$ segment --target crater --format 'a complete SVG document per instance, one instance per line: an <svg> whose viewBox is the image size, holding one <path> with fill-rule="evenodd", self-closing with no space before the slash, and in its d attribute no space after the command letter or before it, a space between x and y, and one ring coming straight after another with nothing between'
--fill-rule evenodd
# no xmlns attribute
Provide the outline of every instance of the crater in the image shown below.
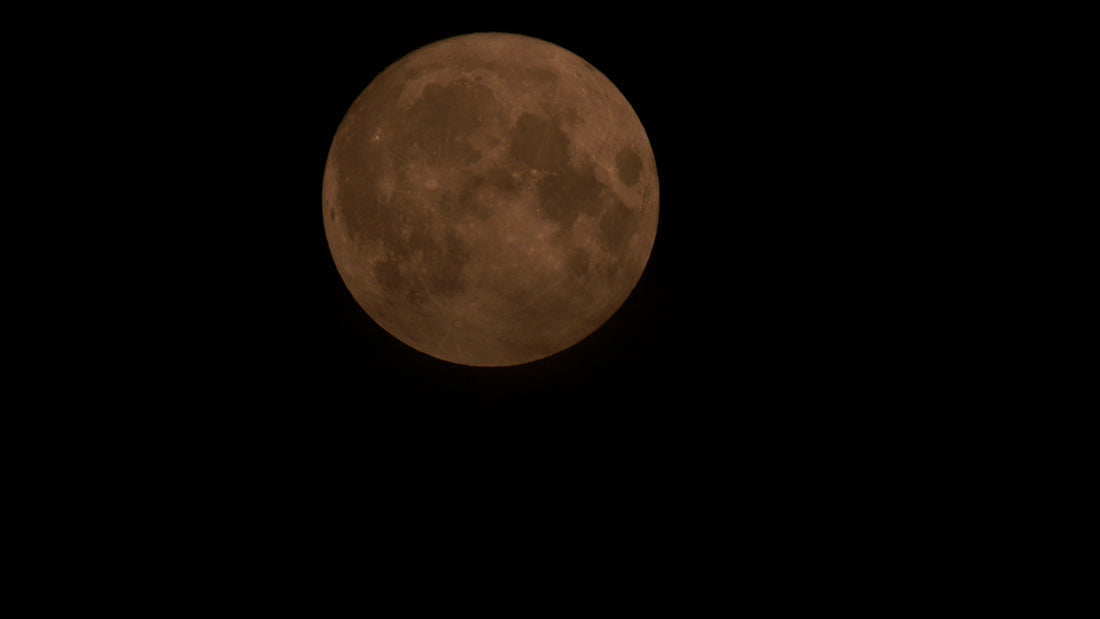
<svg viewBox="0 0 1100 619"><path fill-rule="evenodd" d="M612 197L607 202L599 222L599 239L609 250L613 251L624 246L634 234L638 225L638 220L632 210L624 205L618 198Z"/></svg>
<svg viewBox="0 0 1100 619"><path fill-rule="evenodd" d="M418 306L424 305L428 300L428 298L421 287L414 286L409 289L406 295L406 299L411 305Z"/></svg>
<svg viewBox="0 0 1100 619"><path fill-rule="evenodd" d="M522 113L511 132L512 141L510 152L515 159L534 170L550 171L568 168L570 140L562 130L558 120L553 117L542 117L529 113Z"/></svg>
<svg viewBox="0 0 1100 619"><path fill-rule="evenodd" d="M392 291L401 288L404 282L404 277L401 275L399 265L395 262L391 260L380 260L374 264L373 272L376 279L386 290Z"/></svg>
<svg viewBox="0 0 1100 619"><path fill-rule="evenodd" d="M386 290L392 292L404 292L406 300L418 306L431 297L436 296L448 298L454 297L466 289L467 283L462 272L472 254L452 228L441 236L433 235L425 226L414 226L407 235L391 234L387 243L388 255L374 263L372 271L376 281Z"/></svg>
<svg viewBox="0 0 1100 619"><path fill-rule="evenodd" d="M470 216L483 221L489 218L494 212L494 206L500 201L520 191L523 176L508 167L494 167L481 174L462 178L459 188L441 200L440 205L442 212L454 219Z"/></svg>
<svg viewBox="0 0 1100 619"><path fill-rule="evenodd" d="M508 84L518 88L527 89L545 89L553 86L558 78L558 74L551 69L535 66L530 66L526 63L500 62L483 58L467 57L454 62L454 66L464 73L477 75L474 79L478 81L485 80L479 73L488 72L500 77Z"/></svg>
<svg viewBox="0 0 1100 619"><path fill-rule="evenodd" d="M518 74L521 84L528 86L545 86L552 85L557 79L557 75L554 71L547 69L534 67L524 68L518 70Z"/></svg>
<svg viewBox="0 0 1100 619"><path fill-rule="evenodd" d="M462 274L463 267L469 262L471 254L469 250L460 240L454 230L448 230L441 243L436 243L431 251L423 253L423 265L427 271L426 280L429 287L432 292L448 298L453 297L466 290L467 284Z"/></svg>
<svg viewBox="0 0 1100 619"><path fill-rule="evenodd" d="M346 228L357 243L386 242L392 238L399 214L404 207L404 194L398 191L401 171L393 169L392 156L384 144L368 139L361 131L349 131L351 138L334 149L333 160L339 163L341 176L333 176L332 200L334 205L341 210L337 214L346 220Z"/></svg>
<svg viewBox="0 0 1100 619"><path fill-rule="evenodd" d="M529 176L529 171L518 165L512 162L506 162L485 171L484 182L506 193L511 193L520 190L526 183Z"/></svg>
<svg viewBox="0 0 1100 619"><path fill-rule="evenodd" d="M617 152L616 159L617 174L620 180L628 186L632 186L637 183L640 177L642 162L640 157L634 150L624 147Z"/></svg>
<svg viewBox="0 0 1100 619"><path fill-rule="evenodd" d="M481 141L488 137L478 130L490 117L501 114L503 110L488 87L468 79L460 79L446 84L435 83L427 84L419 97L409 108L403 124L405 128L404 135L396 143L407 145L418 145L420 151L435 163L449 165L468 165L480 160L482 151L471 146L467 140L476 134ZM491 148L495 143L484 145Z"/></svg>
<svg viewBox="0 0 1100 619"><path fill-rule="evenodd" d="M538 184L539 205L543 216L558 224L563 228L570 228L581 213L596 214L601 210L601 198L604 192L604 186L596 177L593 166L588 165L581 172L569 168L549 174L541 179Z"/></svg>
<svg viewBox="0 0 1100 619"><path fill-rule="evenodd" d="M439 251L439 243L422 229L418 227L411 230L407 240L407 249L412 252L418 252L423 256L430 255Z"/></svg>
<svg viewBox="0 0 1100 619"><path fill-rule="evenodd" d="M566 267L571 274L579 276L588 272L589 268L590 257L588 252L581 248L572 248L569 252L566 259Z"/></svg>

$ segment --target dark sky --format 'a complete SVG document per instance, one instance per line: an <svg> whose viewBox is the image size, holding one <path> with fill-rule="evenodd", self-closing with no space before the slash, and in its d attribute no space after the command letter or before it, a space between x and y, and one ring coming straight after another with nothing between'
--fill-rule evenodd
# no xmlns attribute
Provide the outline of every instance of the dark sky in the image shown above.
<svg viewBox="0 0 1100 619"><path fill-rule="evenodd" d="M180 62L180 94L196 112L196 136L210 155L193 172L217 177L218 199L193 206L215 223L212 251L224 251L204 314L220 334L214 380L232 386L234 402L304 407L322 426L348 431L375 423L521 423L568 432L705 433L713 423L771 424L774 410L807 417L815 406L865 400L862 370L844 371L853 362L852 325L875 321L881 299L868 298L882 274L861 272L872 259L853 248L857 229L865 230L878 187L866 179L881 172L875 156L879 132L866 129L889 94L878 87L884 68L873 58L879 37L852 39L852 29L822 29L820 18L843 25L843 16L735 12L718 15L652 16L631 21L477 17L377 23L356 15L284 15L218 26L194 41L205 63ZM321 177L331 138L351 102L378 73L401 56L441 38L478 31L506 31L542 38L577 53L607 75L630 101L647 131L656 157L661 191L659 231L649 263L633 294L606 324L582 342L545 360L509 368L469 368L433 359L398 342L370 320L344 287L329 256L321 218ZM857 365L873 364L875 351L862 347ZM875 244L891 242L880 231ZM244 24L249 35L233 34Z"/></svg>
<svg viewBox="0 0 1100 619"><path fill-rule="evenodd" d="M254 556L296 581L299 573L338 574L312 602L390 573L417 584L415 596L452 601L417 578L423 567L484 578L477 561L485 559L528 582L573 583L578 566L600 588L618 575L642 604L664 591L677 611L706 591L755 589L754 574L781 590L767 603L794 597L817 605L824 598L788 585L785 569L852 579L832 561L851 557L851 539L864 537L875 552L862 563L893 580L881 557L921 556L893 546L897 539L933 539L929 522L952 528L958 504L941 509L912 492L937 494L942 486L919 478L953 448L995 440L958 431L957 407L983 408L984 393L952 398L979 364L945 343L938 325L958 323L957 291L982 281L976 268L945 294L924 267L939 258L963 208L981 196L958 196L934 181L945 172L966 174L966 153L951 159L936 113L958 109L957 88L930 89L922 60L944 43L902 6L889 15L782 4L763 9L625 4L618 15L523 3L485 18L461 2L449 15L423 1L383 11L369 2L357 13L312 2L231 14L165 6L155 14L84 7L110 29L67 10L42 21L48 31L12 63L40 55L55 64L37 73L58 90L13 89L10 98L55 106L43 127L93 127L92 135L43 140L46 157L30 161L80 200L55 199L53 183L32 184L32 200L13 202L10 210L34 214L34 225L11 227L8 236L35 240L10 270L19 273L55 253L63 258L42 279L58 298L15 295L12 304L58 315L54 323L91 340L36 344L42 358L11 357L49 378L30 393L28 416L44 424L42 447L14 460L41 495L62 498L58 528L115 545L120 536L137 540L141 557L161 557L186 569L186 583L225 564L230 590L252 571L237 557ZM655 246L642 279L619 311L589 338L550 358L512 368L472 368L446 363L406 347L373 323L347 292L328 253L321 212L322 175L330 142L349 104L381 70L407 53L445 37L479 31L510 32L539 37L573 51L609 76L632 105L650 137L660 178L660 220ZM118 258L109 271L85 254L58 250L61 228ZM969 448L981 470L961 479L959 496L973 495L999 462ZM82 496L26 475L51 466L86 490ZM89 43L63 47L54 25L63 20ZM91 162L108 183L75 182L68 174ZM110 220L114 235L72 222L70 215ZM8 335L40 342L45 334L15 320ZM482 541L502 539L510 555L484 557ZM549 580L524 569L530 563L562 568ZM79 523L97 515L126 534ZM403 563L380 558L378 546L391 546ZM667 587L672 571L688 582L681 592ZM744 558L746 545L759 547L764 561ZM53 71L73 67L81 82ZM611 558L635 565L622 572Z"/></svg>

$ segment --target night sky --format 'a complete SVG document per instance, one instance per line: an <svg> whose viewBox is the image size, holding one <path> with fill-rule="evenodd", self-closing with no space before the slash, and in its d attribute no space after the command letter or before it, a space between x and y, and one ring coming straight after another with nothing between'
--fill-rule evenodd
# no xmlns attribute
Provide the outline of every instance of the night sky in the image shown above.
<svg viewBox="0 0 1100 619"><path fill-rule="evenodd" d="M572 431L617 431L627 427L690 432L713 423L770 424L775 410L808 418L817 405L866 400L862 372L873 363L877 348L853 345L852 330L882 319L878 310L891 301L873 294L882 277L865 249L867 227L883 216L872 206L882 195L874 139L890 127L871 110L880 68L866 59L874 43L818 28L813 15L734 13L667 20L654 15L634 22L454 17L418 26L400 21L368 28L352 16L276 16L239 45L223 33L216 69L189 77L203 89L196 104L224 130L211 131L210 145L223 188L209 210L231 259L218 261L217 302L206 310L222 337L216 380L234 386L236 400L301 406L338 427L434 420L502 418ZM648 134L661 180L658 234L645 273L619 311L590 337L552 357L516 367L478 368L450 364L413 350L386 333L359 308L339 277L325 241L321 210L321 179L331 139L351 102L379 72L405 54L441 38L478 31L514 32L547 40L576 53L607 75L632 105ZM870 237L875 246L890 244L889 227ZM862 369L845 371L855 359Z"/></svg>
<svg viewBox="0 0 1100 619"><path fill-rule="evenodd" d="M312 612L347 590L361 609L381 590L401 591L402 602L463 603L421 574L478 579L465 593L493 602L504 589L539 607L545 599L496 576L561 589L599 590L676 614L710 596L762 595L765 609L793 600L814 606L884 590L878 580L926 585L929 571L975 545L953 541L976 530L966 502L981 496L1000 460L972 446L994 444L1030 455L1027 443L1001 439L976 373L982 369L971 334L985 318L964 303L1000 257L989 253L945 287L939 276L954 271L949 244L970 235L958 220L982 192L958 193L937 178L967 175L973 154L955 150L938 118L954 115L964 86L996 50L969 66L945 89L925 61L944 39L899 6L892 13L800 7L621 5L618 13L528 3L488 16L416 2L379 12L377 3L361 3L358 13L312 3L217 13L194 7L79 9L111 26L101 27L69 8L41 21L46 35L19 49L14 64L49 53L50 66L32 71L60 89L12 88L11 99L52 106L39 128L61 129L29 163L47 173L45 181L11 178L34 198L10 204L35 221L10 227L8 236L34 239L10 266L17 275L55 257L41 280L56 296L14 295L12 305L51 317L50 326L12 321L9 336L34 341L35 356L10 355L15 365L46 378L11 403L13 419L33 418L42 433L8 432L11 444L32 448L14 456L16 485L33 488L20 513L49 527L29 537L42 559L126 602L132 589L170 604L238 590L249 605L301 595ZM543 39L579 55L606 75L632 104L651 142L660 182L659 227L646 270L619 311L583 341L546 359L506 368L466 367L435 359L390 337L357 305L336 271L322 227L322 176L331 141L349 105L380 71L406 54L442 38L481 31L511 32ZM61 251L56 229L81 237L89 251ZM89 41L62 48L60 21ZM127 574L182 588L162 595ZM843 586L805 589L792 575ZM891 567L911 560L921 572L911 579ZM952 452L979 465L960 475ZM985 410L972 425L959 409ZM107 235L84 221L108 219ZM894 603L929 597L907 590ZM58 201L55 184L77 196ZM111 578L105 589L86 574Z"/></svg>

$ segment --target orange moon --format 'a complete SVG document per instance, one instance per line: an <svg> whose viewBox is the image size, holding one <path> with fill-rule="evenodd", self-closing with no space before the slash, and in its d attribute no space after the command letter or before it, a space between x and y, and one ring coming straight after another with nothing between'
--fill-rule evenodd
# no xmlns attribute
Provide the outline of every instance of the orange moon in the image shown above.
<svg viewBox="0 0 1100 619"><path fill-rule="evenodd" d="M471 366L505 366L535 361L566 349L595 331L622 305L642 275L655 240L658 217L658 181L655 161L646 132L630 104L606 76L571 52L542 40L513 34L479 33L441 40L408 54L381 72L354 101L337 130L328 155L323 177L323 214L326 237L337 269L355 300L378 325L409 346L443 360Z"/></svg>

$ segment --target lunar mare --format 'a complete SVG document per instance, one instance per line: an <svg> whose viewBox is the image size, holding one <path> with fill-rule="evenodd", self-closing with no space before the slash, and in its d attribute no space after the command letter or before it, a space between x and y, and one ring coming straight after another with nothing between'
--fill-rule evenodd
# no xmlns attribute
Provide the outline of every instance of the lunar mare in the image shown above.
<svg viewBox="0 0 1100 619"><path fill-rule="evenodd" d="M475 366L515 365L546 357L572 346L602 325L624 302L645 269L657 230L659 181L649 140L634 110L608 78L576 55L551 43L519 35L483 33L445 39L412 52L380 73L353 103L335 134L323 176L323 208L326 236L339 273L358 304L386 331L416 349L446 361Z"/></svg>

